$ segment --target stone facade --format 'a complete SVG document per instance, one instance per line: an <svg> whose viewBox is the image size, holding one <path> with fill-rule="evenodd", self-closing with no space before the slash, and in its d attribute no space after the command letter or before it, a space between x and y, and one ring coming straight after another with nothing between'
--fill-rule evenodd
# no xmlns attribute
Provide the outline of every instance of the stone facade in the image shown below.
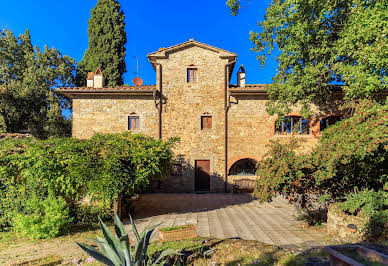
<svg viewBox="0 0 388 266"><path fill-rule="evenodd" d="M125 86L113 88L62 88L57 90L62 94L73 99L73 138L89 138L98 132L116 133L128 130L128 116L135 115L140 118L140 128L132 131L158 138L166 139L179 136L180 141L174 149L177 165L180 169L180 173L162 181L160 188L165 191L178 192L191 192L196 190L196 160L209 160L210 192L223 192L228 183L242 176L232 175L227 180L229 169L241 159L261 160L266 153L271 139L277 139L287 142L291 137L274 135L276 117L268 115L264 109L268 100L265 90L265 85L245 85L245 75L238 74L244 77L241 87L229 85L230 74L233 70L236 54L195 41L190 41L167 48L162 48L147 56L156 71L157 81L155 86ZM316 144L319 133L319 117L310 121L311 134L296 136L305 140L303 151L311 149ZM201 129L201 115L212 116L212 128ZM188 69L195 69L197 73L197 81L188 82ZM163 104L159 115L160 100ZM296 109L293 114L299 114ZM225 155L227 147L227 159Z"/></svg>
<svg viewBox="0 0 388 266"><path fill-rule="evenodd" d="M102 132L105 133L119 133L128 130L128 116L137 114L140 118L140 128L134 131L134 133L142 133L157 138L158 113L153 100L152 96L142 95L135 95L131 96L121 95L78 95L73 97L73 115L72 136L83 139L92 137L96 133Z"/></svg>

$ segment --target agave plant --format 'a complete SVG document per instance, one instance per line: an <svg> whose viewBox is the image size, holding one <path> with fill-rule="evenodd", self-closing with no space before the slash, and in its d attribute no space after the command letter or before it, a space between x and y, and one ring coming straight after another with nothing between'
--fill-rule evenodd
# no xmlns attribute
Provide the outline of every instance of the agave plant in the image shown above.
<svg viewBox="0 0 388 266"><path fill-rule="evenodd" d="M136 238L136 242L134 248L131 247L128 235L125 231L123 224L115 212L114 219L114 225L116 236L110 231L99 217L99 224L105 238L97 237L93 240L98 246L98 250L90 245L76 242L84 251L97 260L107 265L135 266L154 265L161 265L163 259L170 255L179 254L170 248L162 252L158 258L153 262L151 262L147 255L147 251L150 239L152 233L159 224L148 227L139 235L131 216L129 216L133 231Z"/></svg>

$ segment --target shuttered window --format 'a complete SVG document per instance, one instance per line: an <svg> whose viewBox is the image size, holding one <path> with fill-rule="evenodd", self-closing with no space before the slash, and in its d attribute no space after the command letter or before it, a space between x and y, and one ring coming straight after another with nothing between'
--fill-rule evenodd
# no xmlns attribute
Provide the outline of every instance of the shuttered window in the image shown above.
<svg viewBox="0 0 388 266"><path fill-rule="evenodd" d="M201 129L211 129L212 127L212 116L201 116Z"/></svg>
<svg viewBox="0 0 388 266"><path fill-rule="evenodd" d="M197 82L197 69L195 68L188 68L187 71L187 82Z"/></svg>
<svg viewBox="0 0 388 266"><path fill-rule="evenodd" d="M140 120L139 116L129 116L128 119L128 130L132 130L139 129L140 127Z"/></svg>

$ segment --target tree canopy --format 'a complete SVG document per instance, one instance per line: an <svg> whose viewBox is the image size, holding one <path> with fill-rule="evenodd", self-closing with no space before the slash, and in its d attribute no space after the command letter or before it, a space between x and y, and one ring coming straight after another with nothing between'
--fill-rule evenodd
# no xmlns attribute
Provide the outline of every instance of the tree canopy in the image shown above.
<svg viewBox="0 0 388 266"><path fill-rule="evenodd" d="M257 23L261 28L261 32L250 32L250 38L254 45L253 50L259 53L257 57L263 65L275 48L281 51L276 58L279 64L277 73L273 78L273 82L269 87L269 100L268 112L283 114L289 111L292 105L301 104L304 116L310 114L308 106L312 102L322 106L326 105L332 91L332 84L341 84L347 100L353 100L370 97L374 93L387 90L388 48L388 1L382 0L273 0L267 9L264 20ZM240 6L240 0L228 0L227 3L234 15L238 14Z"/></svg>
<svg viewBox="0 0 388 266"><path fill-rule="evenodd" d="M74 60L67 56L63 56L59 51L53 48L44 47L44 51L32 46L30 35L28 30L17 38L8 30L0 30L0 131L16 133L30 133L37 137L44 138L50 136L62 136L70 133L70 128L69 124L62 115L62 108L66 107L70 107L70 102L60 96L55 94L53 88L72 85L75 71Z"/></svg>
<svg viewBox="0 0 388 266"><path fill-rule="evenodd" d="M91 17L88 22L89 26L88 28L89 44L88 48L85 53L83 59L79 62L77 70L77 82L80 86L86 84L86 80L87 72L95 71L97 67L101 68L106 80L106 85L110 86L123 85L123 80L122 76L126 71L125 57L126 51L125 46L127 39L125 30L124 13L121 9L120 4L115 0L98 0L97 5L91 11Z"/></svg>

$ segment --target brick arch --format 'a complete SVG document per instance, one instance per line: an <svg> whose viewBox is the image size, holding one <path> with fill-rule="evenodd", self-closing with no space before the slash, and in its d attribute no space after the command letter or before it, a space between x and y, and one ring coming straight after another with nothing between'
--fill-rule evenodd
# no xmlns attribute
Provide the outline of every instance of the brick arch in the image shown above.
<svg viewBox="0 0 388 266"><path fill-rule="evenodd" d="M257 162L259 162L259 161L256 157L249 155L244 155L242 156L237 156L230 158L229 162L228 163L228 171L227 171L229 174L230 169L233 165L233 164L242 159L249 159L253 160Z"/></svg>
<svg viewBox="0 0 388 266"><path fill-rule="evenodd" d="M311 134L312 134L316 137L320 136L321 132L320 131L320 121L325 118L332 116L344 116L345 114L345 112L341 111L336 111L327 114L323 114L316 117L310 123Z"/></svg>

